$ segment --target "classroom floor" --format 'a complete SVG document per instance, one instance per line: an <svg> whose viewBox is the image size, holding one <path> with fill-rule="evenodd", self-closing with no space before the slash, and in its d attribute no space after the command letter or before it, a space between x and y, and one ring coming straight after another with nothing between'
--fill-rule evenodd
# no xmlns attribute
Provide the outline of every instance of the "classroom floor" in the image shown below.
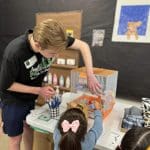
<svg viewBox="0 0 150 150"><path fill-rule="evenodd" d="M8 139L7 135L0 133L0 150L8 150ZM22 142L21 146L21 150L25 150Z"/></svg>
<svg viewBox="0 0 150 150"><path fill-rule="evenodd" d="M36 149L41 150L39 149L44 150L49 150L52 148L46 148L47 146L49 147L49 145L45 145L44 142L45 142L44 139L45 138L45 140L50 140L46 138L48 137L45 137L42 135L38 136L40 135L37 133L35 133L35 139L36 139L35 141L33 150L38 150ZM8 150L8 139L6 135L2 134L1 133L0 131L0 150ZM117 100L120 100L132 105L133 101L135 105L135 101L139 102L139 100L134 98L129 97L127 98L121 97L117 97ZM41 141L39 142L44 144L43 145L45 148L46 149L41 148L38 146L37 145L36 141ZM22 142L21 145L21 150L25 150ZM139 105L137 102L137 106Z"/></svg>

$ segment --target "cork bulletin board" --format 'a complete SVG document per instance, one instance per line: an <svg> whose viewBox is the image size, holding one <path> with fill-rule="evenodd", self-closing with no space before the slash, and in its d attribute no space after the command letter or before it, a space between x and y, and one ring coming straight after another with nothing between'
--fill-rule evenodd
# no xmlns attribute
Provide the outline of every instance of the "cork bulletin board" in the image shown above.
<svg viewBox="0 0 150 150"><path fill-rule="evenodd" d="M82 11L67 11L65 12L59 12L53 13L55 12L50 13L52 12L42 13L37 13L36 16L36 23L38 23L44 20L49 19L53 19L58 21L62 23L67 33L67 31L70 31L73 35L74 37L80 39L81 35L82 18Z"/></svg>

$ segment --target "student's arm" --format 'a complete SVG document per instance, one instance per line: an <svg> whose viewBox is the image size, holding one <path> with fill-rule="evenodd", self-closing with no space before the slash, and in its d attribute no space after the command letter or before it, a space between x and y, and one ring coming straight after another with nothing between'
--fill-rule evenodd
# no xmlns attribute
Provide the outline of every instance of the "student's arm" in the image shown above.
<svg viewBox="0 0 150 150"><path fill-rule="evenodd" d="M55 92L53 88L49 86L39 87L35 87L22 84L17 82L13 82L13 83L7 90L16 92L25 93L40 95L45 98L49 98L51 96L55 94Z"/></svg>
<svg viewBox="0 0 150 150"><path fill-rule="evenodd" d="M95 136L95 141L97 141L97 140L100 136L103 130L103 126L102 121L103 123L102 116L102 112L101 114L100 110L95 110L94 113L94 123L92 127L89 131L90 132L94 132L90 134L94 134Z"/></svg>
<svg viewBox="0 0 150 150"><path fill-rule="evenodd" d="M102 118L102 114L100 110L103 109L100 107L102 107L101 103L97 101L94 101L95 110L94 113L94 123L92 128L91 129L92 132L95 132L95 140L97 141L98 138L101 134L103 129L102 122L103 122Z"/></svg>
<svg viewBox="0 0 150 150"><path fill-rule="evenodd" d="M86 135L85 140L86 138L85 144L92 149L94 148L96 143L98 139L102 133L103 129L103 125L102 122L103 122L102 118L102 114L100 110L101 110L101 104L99 102L95 101L94 102L95 107L94 116L94 123L92 127L88 132Z"/></svg>
<svg viewBox="0 0 150 150"><path fill-rule="evenodd" d="M94 74L93 73L93 69L92 58L89 46L86 42L76 39L75 40L71 46L70 47L70 48L78 50L80 50L86 67L88 81L88 85L90 90L91 91L96 94L100 94L100 89L101 87Z"/></svg>
<svg viewBox="0 0 150 150"><path fill-rule="evenodd" d="M54 146L54 150L58 150L59 149L58 146L59 148L59 144L61 137L61 135L56 125L53 135Z"/></svg>
<svg viewBox="0 0 150 150"><path fill-rule="evenodd" d="M27 85L21 84L23 83L16 82L16 80L18 77L19 71L19 67L17 65L17 58L15 59L16 58L9 60L6 58L4 58L2 62L2 64L0 72L0 91L7 90L15 92L25 93L32 94L40 95L44 98L49 98L52 94L53 96L54 92L53 88L49 86L45 87L35 87Z"/></svg>
<svg viewBox="0 0 150 150"><path fill-rule="evenodd" d="M92 127L88 132L85 137L84 143L86 146L87 147L90 149L93 149L95 146L98 139L102 133L103 129L102 122L102 115L100 111L99 110L95 110L94 113L94 117L95 117L93 126Z"/></svg>

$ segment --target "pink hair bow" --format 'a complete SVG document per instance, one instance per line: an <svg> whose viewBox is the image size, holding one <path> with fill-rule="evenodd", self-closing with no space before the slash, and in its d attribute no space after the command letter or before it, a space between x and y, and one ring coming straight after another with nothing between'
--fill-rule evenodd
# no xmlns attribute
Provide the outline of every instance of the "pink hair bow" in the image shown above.
<svg viewBox="0 0 150 150"><path fill-rule="evenodd" d="M69 131L70 128L72 131L72 132L76 133L78 129L80 124L79 120L75 120L71 123L70 123L66 120L64 120L61 125L63 129L63 131L64 133Z"/></svg>

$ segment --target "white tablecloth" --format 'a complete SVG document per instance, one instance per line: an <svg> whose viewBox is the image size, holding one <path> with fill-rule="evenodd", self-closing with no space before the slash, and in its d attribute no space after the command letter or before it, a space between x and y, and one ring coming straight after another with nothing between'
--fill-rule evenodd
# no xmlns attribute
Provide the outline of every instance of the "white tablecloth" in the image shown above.
<svg viewBox="0 0 150 150"><path fill-rule="evenodd" d="M120 142L124 134L124 133L120 131L121 120L122 120L124 112L124 108L131 107L135 103L137 102L133 102L133 104L129 104L125 102L117 100L112 111L109 115L104 121L103 123L103 127L104 127L102 135L101 135L96 144L96 148L103 150L113 150ZM49 110L48 106L46 103L45 105L41 107L31 111L31 112L27 117L26 119L27 123L33 127L49 132L53 133L53 132L59 118L58 116L56 119L50 119ZM69 102L77 97L81 95L81 92L80 94L70 93L64 93L62 97L62 102L60 106L60 114L66 110L67 106L67 102ZM93 123L93 120L91 119L89 119L88 125L89 129L92 125ZM43 118L44 115L44 120Z"/></svg>

